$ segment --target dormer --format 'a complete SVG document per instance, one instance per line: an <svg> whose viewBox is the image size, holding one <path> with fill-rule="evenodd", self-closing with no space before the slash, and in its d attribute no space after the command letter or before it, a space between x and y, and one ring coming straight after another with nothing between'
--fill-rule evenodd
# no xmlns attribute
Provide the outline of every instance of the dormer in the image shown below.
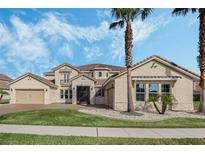
<svg viewBox="0 0 205 154"><path fill-rule="evenodd" d="M81 72L78 69L71 65L66 63L65 63L63 64L62 64L52 69L53 74L54 72L55 80L55 84L58 85L64 86L65 85L67 86L69 83L69 79L73 77L78 75Z"/></svg>

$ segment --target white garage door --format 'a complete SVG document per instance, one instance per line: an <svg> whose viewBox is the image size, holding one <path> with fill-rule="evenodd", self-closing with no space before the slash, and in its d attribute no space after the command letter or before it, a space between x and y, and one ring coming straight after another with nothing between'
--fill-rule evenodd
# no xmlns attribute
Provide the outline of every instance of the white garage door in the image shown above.
<svg viewBox="0 0 205 154"><path fill-rule="evenodd" d="M18 89L17 91L16 89L16 103L19 104L44 104L44 90L40 89L26 89L22 90Z"/></svg>

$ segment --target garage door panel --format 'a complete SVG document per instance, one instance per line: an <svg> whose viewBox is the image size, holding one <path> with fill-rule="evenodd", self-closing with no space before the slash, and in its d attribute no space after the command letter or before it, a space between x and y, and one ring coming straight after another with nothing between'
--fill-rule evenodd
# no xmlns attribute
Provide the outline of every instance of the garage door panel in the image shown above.
<svg viewBox="0 0 205 154"><path fill-rule="evenodd" d="M16 90L16 103L21 104L43 104L44 102L44 90L36 89L38 90L30 89L32 90L28 89L30 90L24 89L26 90Z"/></svg>

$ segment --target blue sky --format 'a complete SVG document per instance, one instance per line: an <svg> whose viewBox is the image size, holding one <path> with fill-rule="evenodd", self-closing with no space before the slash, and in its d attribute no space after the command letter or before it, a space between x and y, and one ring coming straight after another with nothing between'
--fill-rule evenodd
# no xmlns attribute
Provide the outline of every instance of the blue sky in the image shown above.
<svg viewBox="0 0 205 154"><path fill-rule="evenodd" d="M78 65L92 63L104 63L124 66L124 29L108 30L109 24L116 19L111 18L110 9L1 9L0 24L0 72L8 75L14 78L27 72L31 72L40 75L61 63L67 62L73 65ZM198 54L198 25L197 14L189 14L185 17L174 17L170 14L172 9L155 9L150 17L143 22L137 18L133 24L134 41L133 39L133 64L152 55L159 55L197 73L199 72L198 66L196 58Z"/></svg>

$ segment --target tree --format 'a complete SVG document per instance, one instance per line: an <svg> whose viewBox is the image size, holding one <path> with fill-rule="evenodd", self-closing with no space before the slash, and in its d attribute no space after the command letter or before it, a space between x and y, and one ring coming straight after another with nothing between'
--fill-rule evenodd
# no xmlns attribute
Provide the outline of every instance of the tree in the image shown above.
<svg viewBox="0 0 205 154"><path fill-rule="evenodd" d="M153 95L149 97L148 102L152 102L155 108L159 114L164 114L167 109L168 106L172 106L177 103L177 102L174 96L170 94L162 94L160 95ZM161 110L159 109L156 103L161 104Z"/></svg>
<svg viewBox="0 0 205 154"><path fill-rule="evenodd" d="M133 43L132 45L133 40L132 23L138 16L141 16L142 21L143 20L151 13L151 9L147 8L142 9L138 8L113 8L112 11L112 16L113 16L118 20L112 23L111 22L109 29L114 29L118 27L122 28L126 25L124 38L125 42L125 61L127 69L127 92L128 108L128 112L133 112L135 111L134 104L132 96L132 86L131 77L132 59L132 51Z"/></svg>
<svg viewBox="0 0 205 154"><path fill-rule="evenodd" d="M198 41L199 49L199 56L197 57L198 63L200 70L200 81L199 85L201 89L200 107L200 111L204 113L205 113L205 8L175 8L172 12L173 15L183 15L183 16L187 15L188 12L196 13L196 12L200 15L198 16L199 20L199 43Z"/></svg>

